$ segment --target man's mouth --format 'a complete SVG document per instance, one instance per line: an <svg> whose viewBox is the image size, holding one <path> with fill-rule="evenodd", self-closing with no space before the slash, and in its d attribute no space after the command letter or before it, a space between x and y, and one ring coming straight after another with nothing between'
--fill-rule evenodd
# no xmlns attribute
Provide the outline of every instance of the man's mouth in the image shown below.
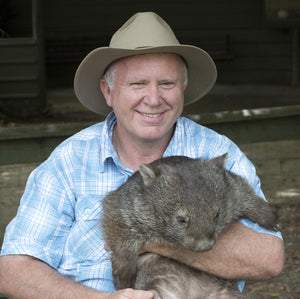
<svg viewBox="0 0 300 299"><path fill-rule="evenodd" d="M143 115L147 117L154 118L155 118L161 115L161 113L152 114L148 113L140 113Z"/></svg>

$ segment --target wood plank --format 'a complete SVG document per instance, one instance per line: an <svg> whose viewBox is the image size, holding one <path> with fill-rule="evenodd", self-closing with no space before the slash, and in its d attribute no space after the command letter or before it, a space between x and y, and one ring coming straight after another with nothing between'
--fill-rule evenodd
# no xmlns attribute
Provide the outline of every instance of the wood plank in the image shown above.
<svg viewBox="0 0 300 299"><path fill-rule="evenodd" d="M294 116L290 117L287 117L271 119L265 119L253 121L247 121L236 123L228 123L212 124L208 125L208 127L226 136L236 143L241 144L255 142L261 142L281 140L286 140L299 139L300 116Z"/></svg>
<svg viewBox="0 0 300 299"><path fill-rule="evenodd" d="M299 115L293 117L288 117L240 122L226 123L209 124L207 127L227 136L232 140L238 144L276 140L300 139L299 133L300 119ZM51 137L43 138L44 136L40 138L24 139L6 140L0 141L0 152L2 153L0 156L0 165L4 165L18 163L40 162L46 159L56 146L64 140L67 136L57 137ZM86 126L82 124L81 126L82 130ZM59 130L61 135L63 131ZM3 136L1 131L0 137Z"/></svg>
<svg viewBox="0 0 300 299"><path fill-rule="evenodd" d="M4 76L0 74L0 84L3 83L21 82L28 81L35 81L39 79L37 75L28 76L21 76L18 74L17 74L13 76ZM1 95L1 91L0 93Z"/></svg>
<svg viewBox="0 0 300 299"><path fill-rule="evenodd" d="M120 0L115 0L102 2L89 0L83 1L72 1L73 6L77 8L76 10L70 8L67 1L61 1L47 0L46 2L47 11L55 10L56 8L59 10L68 10L69 15L78 13L77 11L91 12L93 16L96 12L99 15L112 14L120 11L124 12L130 8L136 11L146 11L143 9L148 8L152 11L162 10L169 14L177 12L195 11L199 13L213 12L220 13L226 11L234 13L257 11L262 11L262 7L259 0L257 1L243 0L243 2L226 0L227 1L216 1L218 0L210 1L206 0L198 1L192 0L179 1L165 0L161 1L157 0L153 0L149 2L137 0L130 0L126 1ZM95 9L99 7L99 10Z"/></svg>
<svg viewBox="0 0 300 299"><path fill-rule="evenodd" d="M285 84L289 85L291 80L291 72L287 71L275 72L271 70L248 70L244 69L246 70L235 70L231 72L231 84L262 84L285 85Z"/></svg>
<svg viewBox="0 0 300 299"><path fill-rule="evenodd" d="M277 118L291 116L300 115L300 105L292 105L290 106L272 107L252 109L246 109L230 111L224 111L208 113L190 114L186 116L197 122L205 124L217 123L236 122L252 120L259 120L264 119ZM300 130L299 132L299 138L300 136Z"/></svg>
<svg viewBox="0 0 300 299"><path fill-rule="evenodd" d="M82 31L88 30L91 31L95 30L95 24L97 24L106 30L112 30L117 28L135 12L148 10L155 11L161 15L175 29L183 28L187 29L198 28L218 28L222 23L222 27L230 27L235 26L239 28L252 26L256 27L259 22L258 17L263 15L263 8L259 1L235 1L173 1L153 1L149 3L138 1L137 5L135 1L112 1L101 3L101 10L99 5L94 1L77 2L71 10L64 1L46 1L46 28L50 31L58 31L63 23L64 30L70 32L73 28ZM68 23L63 22L67 17Z"/></svg>
<svg viewBox="0 0 300 299"><path fill-rule="evenodd" d="M31 0L21 0L23 1L15 0L10 0L9 3L10 10L10 14L8 15L7 26L7 30L6 30L10 37L21 37L25 36L30 37L32 36L32 21L31 4Z"/></svg>
<svg viewBox="0 0 300 299"><path fill-rule="evenodd" d="M95 122L88 121L86 122L74 122L63 124L64 123L58 124L47 124L27 125L23 126L15 127L0 128L0 141L5 140L28 139L39 138L62 137L67 137L76 133L86 127L93 125Z"/></svg>
<svg viewBox="0 0 300 299"><path fill-rule="evenodd" d="M35 80L31 81L20 81L4 82L0 82L0 99L6 98L8 94L16 94L16 91L21 94L26 93L34 93L38 91L39 89L39 81Z"/></svg>
<svg viewBox="0 0 300 299"><path fill-rule="evenodd" d="M254 42L259 43L289 43L291 40L290 36L289 31L285 30L275 30L271 28L270 28L263 27L258 29L252 28L248 30L231 29L230 32L235 44L244 43Z"/></svg>
<svg viewBox="0 0 300 299"><path fill-rule="evenodd" d="M2 104L6 102L8 100L16 100L19 102L20 100L20 102L24 100L30 100L31 102L40 96L41 95L37 92L13 92L15 93L10 92L8 93L1 93L0 96L0 104Z"/></svg>
<svg viewBox="0 0 300 299"><path fill-rule="evenodd" d="M121 0L104 1L92 0L74 0L71 8L68 1L60 0L45 0L45 26L46 46L49 39L71 37L84 37L88 38L94 34L109 34L109 40L112 32L120 26L136 11L149 10L155 11L168 21L175 31L187 31L182 41L191 36L191 41L209 37L230 34L232 41L232 48L234 52L234 59L230 65L217 61L219 72L219 82L258 83L258 79L266 79L266 82L275 84L285 77L284 83L289 74L290 63L287 62L291 58L290 33L286 30L268 28L265 19L264 5L261 0L204 0L200 1L192 0L179 1L179 0L148 1L132 0L125 1ZM74 74L75 64L80 61L73 57L65 66L66 72L58 63L67 61L63 58L55 61L57 70L52 66L47 71L51 76L48 80L51 87L53 79L59 84L59 77L68 84L72 84ZM28 8L31 4L30 0L11 0L12 5L17 13L12 19L10 24L18 31L18 27L22 22L26 25L31 22ZM91 43L91 47L81 54L79 59L84 57L87 52L98 45L103 46L109 44L99 39L99 44ZM261 69L267 69L261 74L252 74ZM251 73L244 71L248 68L253 69ZM275 69L279 74L271 74ZM15 19L18 14L20 20ZM239 78L243 73L244 77ZM65 75L70 76L65 79Z"/></svg>
<svg viewBox="0 0 300 299"><path fill-rule="evenodd" d="M39 72L38 65L33 63L34 64L24 64L16 63L18 64L12 63L14 64L2 64L0 68L0 77L3 78L8 77L6 78L17 77L31 77L38 76Z"/></svg>
<svg viewBox="0 0 300 299"><path fill-rule="evenodd" d="M37 42L34 38L30 37L20 37L16 38L6 38L0 39L0 43L1 47L12 46L25 46L36 45L37 43Z"/></svg>
<svg viewBox="0 0 300 299"><path fill-rule="evenodd" d="M21 63L32 63L37 61L38 52L37 47L37 41L32 38L6 38L4 39L0 39L0 64Z"/></svg>
<svg viewBox="0 0 300 299"><path fill-rule="evenodd" d="M273 70L281 71L285 71L290 72L291 68L291 60L289 56L275 57L277 56L256 56L252 55L254 56L242 57L236 57L238 58L232 60L230 66L233 71L240 70L263 70L275 71Z"/></svg>
<svg viewBox="0 0 300 299"><path fill-rule="evenodd" d="M291 57L291 47L289 44L279 43L280 44L270 43L265 44L259 43L250 43L246 44L233 44L233 51L239 55L237 56L254 57L266 57L271 56L275 57L279 56Z"/></svg>

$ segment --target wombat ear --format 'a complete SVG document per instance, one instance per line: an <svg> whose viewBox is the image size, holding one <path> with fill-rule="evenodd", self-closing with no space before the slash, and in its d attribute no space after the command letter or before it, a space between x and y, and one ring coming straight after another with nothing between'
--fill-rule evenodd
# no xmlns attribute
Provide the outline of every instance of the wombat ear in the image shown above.
<svg viewBox="0 0 300 299"><path fill-rule="evenodd" d="M217 166L221 168L225 168L226 162L228 157L228 153L226 153L222 155L212 159L210 160L217 165Z"/></svg>
<svg viewBox="0 0 300 299"><path fill-rule="evenodd" d="M141 175L145 185L148 186L150 185L157 176L154 170L150 165L144 164L140 164L139 167L139 171Z"/></svg>

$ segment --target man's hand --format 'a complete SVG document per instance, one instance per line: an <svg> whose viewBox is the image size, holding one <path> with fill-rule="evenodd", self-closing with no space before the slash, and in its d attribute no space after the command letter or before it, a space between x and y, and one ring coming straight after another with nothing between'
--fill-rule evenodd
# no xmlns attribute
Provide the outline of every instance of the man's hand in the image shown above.
<svg viewBox="0 0 300 299"><path fill-rule="evenodd" d="M148 291L135 290L131 289L127 288L129 289L125 289L117 291L113 293L109 293L103 296L103 299L145 299L151 299L155 296L154 295L152 292Z"/></svg>
<svg viewBox="0 0 300 299"><path fill-rule="evenodd" d="M90 288L84 286L68 279L59 274L53 269L42 261L26 255L9 255L0 257L0 293L3 293L15 298L34 299L38 299L42 298L47 299L57 298L66 299L76 298L111 299L150 299L154 297L153 292L139 290L127 289L117 291L113 293L102 293Z"/></svg>
<svg viewBox="0 0 300 299"><path fill-rule="evenodd" d="M104 245L104 249L107 251L111 251L110 247L105 243Z"/></svg>

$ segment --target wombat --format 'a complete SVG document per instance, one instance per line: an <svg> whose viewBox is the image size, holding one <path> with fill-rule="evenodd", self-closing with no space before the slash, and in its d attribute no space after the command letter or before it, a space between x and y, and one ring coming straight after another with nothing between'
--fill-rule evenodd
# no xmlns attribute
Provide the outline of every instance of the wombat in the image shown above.
<svg viewBox="0 0 300 299"><path fill-rule="evenodd" d="M154 299L204 299L213 298L224 299L235 299L242 298L242 294L238 290L236 281L229 281L198 270L194 269L176 261L165 257L150 253L147 253L140 256L137 263L137 276L134 289L151 290L155 294Z"/></svg>
<svg viewBox="0 0 300 299"><path fill-rule="evenodd" d="M230 224L242 217L246 217L264 227L271 230L276 230L277 216L275 209L267 202L256 195L248 183L241 177L226 170L225 165L227 154L210 160L188 158L183 156L175 156L159 159L150 164L141 164L138 171L133 174L122 186L107 195L103 200L103 206L102 225L105 241L112 251L111 258L115 288L120 289L130 287L138 289L149 289L154 290L157 298L209 298L207 291L207 285L211 284L210 290L211 294L215 291L214 287L221 284L220 294L228 292L232 294L231 298L237 294L228 287L229 282L209 275L165 258L150 254L139 257L139 253L144 243L161 243L173 246L182 246L190 250L200 252L210 250L214 245L218 236L227 229ZM179 277L174 288L174 280L170 274L176 272ZM162 287L162 279L154 279L158 275L165 275ZM163 287L168 295L159 294ZM192 286L194 280L200 280ZM150 272L144 269L149 268Z"/></svg>

